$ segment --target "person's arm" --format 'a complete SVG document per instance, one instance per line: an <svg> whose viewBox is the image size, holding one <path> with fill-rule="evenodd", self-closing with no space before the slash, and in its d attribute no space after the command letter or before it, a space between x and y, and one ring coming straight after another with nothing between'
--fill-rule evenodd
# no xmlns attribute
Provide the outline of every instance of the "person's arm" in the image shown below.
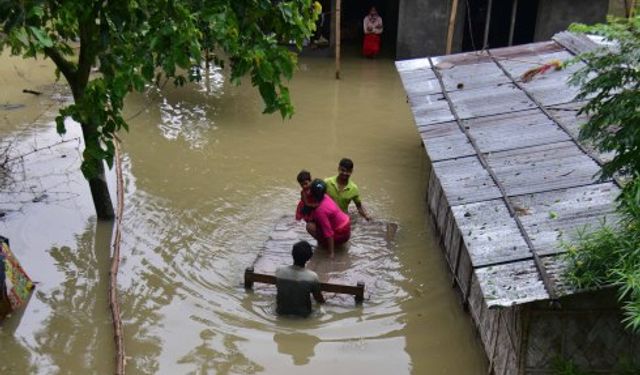
<svg viewBox="0 0 640 375"><path fill-rule="evenodd" d="M383 25L381 17L378 17L378 19L375 26L375 33L377 34L381 34L383 31Z"/></svg>
<svg viewBox="0 0 640 375"><path fill-rule="evenodd" d="M327 238L327 246L329 251L329 255L330 259L334 259L335 257L335 242L333 236Z"/></svg>
<svg viewBox="0 0 640 375"><path fill-rule="evenodd" d="M325 299L320 289L320 285L319 281L315 283L313 288L312 290L312 294L315 300L320 304L325 303Z"/></svg>
<svg viewBox="0 0 640 375"><path fill-rule="evenodd" d="M372 220L371 219L371 218L368 214L360 201L354 201L355 204L357 208L358 212L362 217L368 221Z"/></svg>

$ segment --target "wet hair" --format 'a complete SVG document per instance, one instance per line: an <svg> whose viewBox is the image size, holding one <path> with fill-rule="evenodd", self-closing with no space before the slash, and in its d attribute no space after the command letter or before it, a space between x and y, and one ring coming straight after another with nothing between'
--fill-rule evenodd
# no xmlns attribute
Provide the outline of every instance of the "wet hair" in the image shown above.
<svg viewBox="0 0 640 375"><path fill-rule="evenodd" d="M301 170L298 174L297 176L297 180L299 184L302 184L304 181L311 180L311 175L309 171L305 170Z"/></svg>
<svg viewBox="0 0 640 375"><path fill-rule="evenodd" d="M311 245L306 241L299 241L293 245L292 251L293 261L294 259L294 264L300 266L304 266L308 260L312 257L313 251Z"/></svg>
<svg viewBox="0 0 640 375"><path fill-rule="evenodd" d="M339 163L339 167L344 168L348 170L352 170L354 166L353 162L351 159L347 158L342 158Z"/></svg>
<svg viewBox="0 0 640 375"><path fill-rule="evenodd" d="M310 190L311 194L316 202L320 202L323 199L326 192L326 184L323 180L319 179L314 179L311 184Z"/></svg>

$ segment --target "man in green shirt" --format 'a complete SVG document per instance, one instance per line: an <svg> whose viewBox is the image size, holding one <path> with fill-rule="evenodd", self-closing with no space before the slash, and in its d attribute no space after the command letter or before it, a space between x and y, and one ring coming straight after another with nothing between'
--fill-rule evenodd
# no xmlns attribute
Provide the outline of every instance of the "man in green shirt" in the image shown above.
<svg viewBox="0 0 640 375"><path fill-rule="evenodd" d="M361 202L359 190L356 184L350 180L354 165L351 159L345 158L339 161L338 171L338 175L324 179L327 185L327 189L326 193L336 202L343 212L347 213L350 202L354 202L360 215L368 221L372 220L364 208Z"/></svg>

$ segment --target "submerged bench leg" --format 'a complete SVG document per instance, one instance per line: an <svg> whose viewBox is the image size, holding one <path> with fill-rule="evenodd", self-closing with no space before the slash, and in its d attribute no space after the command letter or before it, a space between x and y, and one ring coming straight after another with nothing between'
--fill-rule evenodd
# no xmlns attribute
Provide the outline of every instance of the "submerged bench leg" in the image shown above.
<svg viewBox="0 0 640 375"><path fill-rule="evenodd" d="M354 294L356 304L361 304L364 300L364 293L365 283L363 282L357 282L357 287L358 289L355 295Z"/></svg>
<svg viewBox="0 0 640 375"><path fill-rule="evenodd" d="M254 268L252 267L248 267L245 269L244 278L244 285L245 289L252 289L254 282Z"/></svg>

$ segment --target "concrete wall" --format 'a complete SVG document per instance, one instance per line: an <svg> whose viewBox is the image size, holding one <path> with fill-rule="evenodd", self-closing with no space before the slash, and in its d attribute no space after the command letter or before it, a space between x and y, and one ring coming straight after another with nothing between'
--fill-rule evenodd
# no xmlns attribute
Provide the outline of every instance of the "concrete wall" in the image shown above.
<svg viewBox="0 0 640 375"><path fill-rule="evenodd" d="M540 0L535 32L534 41L542 41L549 40L556 33L567 29L571 23L576 22L591 24L605 21L609 5L609 0Z"/></svg>
<svg viewBox="0 0 640 375"><path fill-rule="evenodd" d="M447 33L451 4L451 0L400 0L397 35L396 54L396 59L403 59L419 57L444 55L445 50ZM462 34L464 17L466 10L464 1L459 1L453 51L459 51Z"/></svg>

